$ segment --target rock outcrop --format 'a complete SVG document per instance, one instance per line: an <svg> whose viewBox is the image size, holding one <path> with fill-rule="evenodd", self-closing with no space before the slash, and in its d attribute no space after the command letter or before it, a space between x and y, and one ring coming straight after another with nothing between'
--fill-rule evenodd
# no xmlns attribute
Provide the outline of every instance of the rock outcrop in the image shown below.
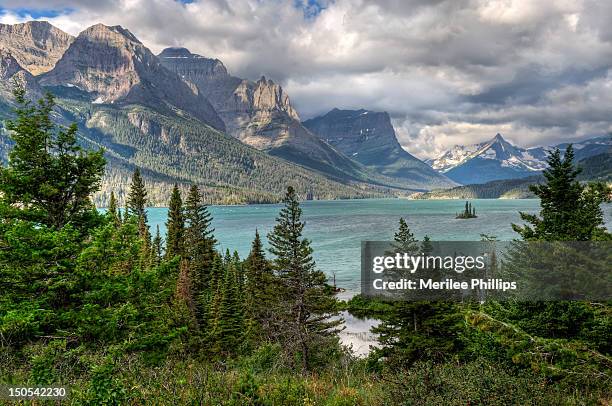
<svg viewBox="0 0 612 406"><path fill-rule="evenodd" d="M9 51L0 49L0 97L6 100L13 100L12 92L15 85L23 87L26 91L26 95L32 99L37 99L42 95L42 91L33 75L21 66Z"/></svg>
<svg viewBox="0 0 612 406"><path fill-rule="evenodd" d="M31 21L25 23L12 25L6 24L0 24L0 48L10 52L18 63L22 67L33 75L38 75L52 69L68 48L70 44L74 41L74 37L57 28L45 21Z"/></svg>

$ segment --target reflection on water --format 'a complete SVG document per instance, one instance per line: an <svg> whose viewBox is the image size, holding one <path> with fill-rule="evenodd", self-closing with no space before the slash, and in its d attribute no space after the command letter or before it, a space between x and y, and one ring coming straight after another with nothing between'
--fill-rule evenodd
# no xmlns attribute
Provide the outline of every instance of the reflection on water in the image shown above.
<svg viewBox="0 0 612 406"><path fill-rule="evenodd" d="M378 325L380 321L373 319L360 319L345 311L341 313L341 315L345 322L345 328L339 335L342 344L350 348L355 355L359 357L366 357L370 351L371 347L377 347L377 336L371 332L371 328Z"/></svg>

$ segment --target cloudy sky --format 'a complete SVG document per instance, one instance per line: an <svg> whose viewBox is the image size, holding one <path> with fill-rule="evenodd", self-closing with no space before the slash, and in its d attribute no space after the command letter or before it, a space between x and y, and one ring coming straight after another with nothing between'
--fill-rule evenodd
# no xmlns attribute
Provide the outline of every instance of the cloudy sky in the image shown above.
<svg viewBox="0 0 612 406"><path fill-rule="evenodd" d="M234 75L254 79L264 75L284 85L303 120L334 108L363 108L388 111L392 116L400 141L408 151L422 158L430 157L453 145L480 142L500 132L509 140L523 146L545 145L609 133L612 129L612 2L605 0L368 0L304 1L242 0L202 0L188 1L160 0L0 0L0 23L15 23L35 18L48 20L60 28L75 35L84 28L98 22L126 27L156 53L168 46L184 46L197 53L221 59Z"/></svg>

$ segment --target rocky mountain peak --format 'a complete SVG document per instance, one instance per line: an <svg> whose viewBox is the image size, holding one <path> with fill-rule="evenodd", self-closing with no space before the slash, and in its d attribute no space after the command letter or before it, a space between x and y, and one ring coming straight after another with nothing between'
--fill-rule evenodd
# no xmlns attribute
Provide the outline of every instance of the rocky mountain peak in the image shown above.
<svg viewBox="0 0 612 406"><path fill-rule="evenodd" d="M3 80L7 80L11 78L15 74L23 69L14 58L11 53L5 50L0 49L0 76Z"/></svg>
<svg viewBox="0 0 612 406"><path fill-rule="evenodd" d="M100 41L108 41L112 40L124 43L127 42L133 42L142 45L142 43L128 30L118 25L114 26L108 26L102 23L98 23L82 31L77 38L81 38L86 37Z"/></svg>
<svg viewBox="0 0 612 406"><path fill-rule="evenodd" d="M94 103L136 103L159 109L171 109L175 107L190 113L199 119L219 129L226 128L206 98L201 95L197 88L163 66L159 59L128 30L120 26L109 26L97 24L81 32L52 70L41 77L41 84L58 86L73 86L89 94Z"/></svg>
<svg viewBox="0 0 612 406"><path fill-rule="evenodd" d="M364 109L352 110L342 110L335 108L324 115L308 120L303 123L306 128L351 158L385 175L404 180L416 188L421 188L427 185L446 186L453 184L450 180L432 170L429 166L419 160L403 149L398 140L388 112L377 112Z"/></svg>
<svg viewBox="0 0 612 406"><path fill-rule="evenodd" d="M196 56L193 54L186 48L182 47L170 47L164 49L157 57L164 58L190 58Z"/></svg>
<svg viewBox="0 0 612 406"><path fill-rule="evenodd" d="M55 27L46 21L31 21L24 23L11 25L9 24L0 24L0 48L10 52L18 63L22 67L34 75L38 75L51 70L75 38Z"/></svg>
<svg viewBox="0 0 612 406"><path fill-rule="evenodd" d="M82 31L57 63L53 70L44 75L41 83L49 85L67 85L76 86L82 90L91 93L98 103L111 103L126 97L136 85L142 82L141 72L147 68L155 65L154 57L129 31L117 26L112 27L101 24L97 24Z"/></svg>
<svg viewBox="0 0 612 406"><path fill-rule="evenodd" d="M497 133L493 138L481 143L463 146L457 145L436 158L428 161L433 168L445 174L452 179L463 184L488 182L494 180L527 176L541 170L546 166L544 162L525 149L516 146L505 140L501 134Z"/></svg>
<svg viewBox="0 0 612 406"><path fill-rule="evenodd" d="M272 80L267 80L263 75L256 83L254 88L252 91L252 100L253 108L257 110L271 111L278 110L286 113L291 118L295 120L299 120L299 116L297 112L291 104L288 94L284 91L280 85L275 84Z"/></svg>
<svg viewBox="0 0 612 406"><path fill-rule="evenodd" d="M373 142L379 144L388 144L392 149L401 148L398 141L388 113L371 111L363 109L355 110L342 110L335 108L323 116L305 121L304 124L314 132L318 134L324 135L324 139L334 145L341 145L340 149L346 153L351 155L362 149L365 142Z"/></svg>
<svg viewBox="0 0 612 406"><path fill-rule="evenodd" d="M206 57L193 53L185 47L170 47L163 50L158 56L164 66L185 79L197 85L201 85L201 81L226 79L228 75L227 69L220 60ZM206 92L206 86L203 86L201 90Z"/></svg>

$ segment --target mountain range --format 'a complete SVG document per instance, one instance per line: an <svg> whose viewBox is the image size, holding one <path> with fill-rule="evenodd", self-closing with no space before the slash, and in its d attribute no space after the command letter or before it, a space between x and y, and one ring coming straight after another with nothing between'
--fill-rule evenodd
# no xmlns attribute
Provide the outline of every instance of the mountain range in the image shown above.
<svg viewBox="0 0 612 406"><path fill-rule="evenodd" d="M471 145L463 146L458 145L440 155L439 157L426 161L431 167L455 181L462 184L476 184L505 179L515 179L527 177L540 173L547 166L546 162L547 152L554 148L560 148L563 152L568 145L567 143L551 146L526 149L513 145L503 138L502 134L496 134L493 138L485 142ZM604 136L573 143L576 161L608 151L612 144L612 137Z"/></svg>
<svg viewBox="0 0 612 406"><path fill-rule="evenodd" d="M29 98L36 99L48 91L55 95L57 104L54 117L59 124L78 123L80 144L93 148L104 148L108 162L101 192L94 197L97 205L105 205L113 189L121 201L126 194L134 167L140 167L149 186L151 204L165 204L175 182L185 190L190 183L199 184L209 201L220 203L276 202L290 183L301 195L324 199L400 196L436 188L446 188L482 177L518 177L542 170L544 150L524 150L507 143L500 135L488 143L456 148L428 165L407 152L399 143L388 113L365 110L335 110L302 122L287 93L280 85L264 77L255 81L233 76L220 60L195 54L185 48L167 48L156 56L130 31L120 26L93 25L74 37L45 22L33 21L14 25L0 24L0 120L11 118L14 105L12 90L15 83L24 87ZM4 128L0 126L0 159L6 161L11 142ZM599 147L599 141L580 148L580 153L595 154Z"/></svg>
<svg viewBox="0 0 612 406"><path fill-rule="evenodd" d="M406 173L387 171L381 171L382 162L391 159L383 154L378 156L381 161L380 167L370 165L354 155L341 144L334 143L329 136L313 130L309 125L313 120L301 123L298 113L292 105L289 97L282 87L263 76L255 82L230 75L221 60L208 58L192 53L187 48L167 48L158 55L163 65L183 78L196 85L209 99L224 122L228 133L244 143L267 153L324 173L332 178L341 179L349 179L393 187L413 189L429 189L436 186L449 186L454 184L444 176L436 173L415 158L410 156L411 160L419 162L411 176ZM383 113L387 118L383 132L401 149L387 115ZM357 136L362 129L357 126L351 129Z"/></svg>
<svg viewBox="0 0 612 406"><path fill-rule="evenodd" d="M80 143L87 146L105 148L108 164L102 191L96 198L96 203L105 205L111 188L122 198L125 194L133 167L140 167L150 187L152 204L164 202L172 185L176 182L184 188L189 182L201 185L210 201L231 202L276 201L288 183L294 185L303 196L312 195L317 198L370 197L391 196L455 184L412 157L416 165L412 177L384 170L351 157L339 146L334 146L305 126L281 86L264 77L254 81L231 76L221 61L194 54L184 48L168 48L156 56L128 30L122 27L97 24L72 37L46 22L34 21L15 25L0 24L0 117L9 119L13 105L11 92L14 80L25 87L30 98L35 99L48 90L57 96L56 120L62 124L78 122ZM0 155L5 161L11 143L5 131L0 131Z"/></svg>

